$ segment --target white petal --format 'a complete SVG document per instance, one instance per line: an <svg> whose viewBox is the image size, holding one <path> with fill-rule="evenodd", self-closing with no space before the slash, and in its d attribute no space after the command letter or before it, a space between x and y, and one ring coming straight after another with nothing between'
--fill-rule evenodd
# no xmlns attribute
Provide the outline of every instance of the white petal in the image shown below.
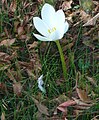
<svg viewBox="0 0 99 120"><path fill-rule="evenodd" d="M41 75L38 79L38 81L37 79L39 89L44 93L46 93L46 91L44 87L42 85L44 84L43 79L43 75Z"/></svg>
<svg viewBox="0 0 99 120"><path fill-rule="evenodd" d="M65 23L60 23L62 24L58 26L58 24L56 28L57 30L56 34L59 40L60 39L63 37L63 36L67 31L69 27L69 25L66 21Z"/></svg>
<svg viewBox="0 0 99 120"><path fill-rule="evenodd" d="M67 21L64 23L64 33L66 33L68 31L69 25Z"/></svg>
<svg viewBox="0 0 99 120"><path fill-rule="evenodd" d="M43 79L43 75L41 75L38 79L38 85L42 85L41 86L44 84Z"/></svg>
<svg viewBox="0 0 99 120"><path fill-rule="evenodd" d="M56 27L56 31L51 33L49 37L51 40L52 38L52 42L53 41L57 40L62 39L62 38L67 31L69 27L69 25L66 21L65 23L60 23L62 24Z"/></svg>
<svg viewBox="0 0 99 120"><path fill-rule="evenodd" d="M56 31L52 33L51 33L49 37L51 39L53 40L51 41L55 41L57 39L58 41L58 37Z"/></svg>
<svg viewBox="0 0 99 120"><path fill-rule="evenodd" d="M42 20L38 17L34 17L33 19L34 25L38 32L45 36L48 36L49 35L48 30L49 29L47 25L42 21L44 20Z"/></svg>
<svg viewBox="0 0 99 120"><path fill-rule="evenodd" d="M55 14L56 19L59 24L60 22L60 24L65 22L65 15L63 11L64 10L58 10Z"/></svg>
<svg viewBox="0 0 99 120"><path fill-rule="evenodd" d="M46 92L45 88L39 85L38 84L39 89L44 93L46 93Z"/></svg>
<svg viewBox="0 0 99 120"><path fill-rule="evenodd" d="M50 5L46 3L43 7L41 11L41 16L44 21L50 28L54 27L55 21L54 17L55 19L55 9Z"/></svg>
<svg viewBox="0 0 99 120"><path fill-rule="evenodd" d="M52 33L49 37L51 40L52 38L52 41L58 40L62 38L64 34L65 33L58 31L60 30L56 30L56 31Z"/></svg>
<svg viewBox="0 0 99 120"><path fill-rule="evenodd" d="M52 41L52 40L46 37L36 34L33 33L33 34L38 40L45 41Z"/></svg>

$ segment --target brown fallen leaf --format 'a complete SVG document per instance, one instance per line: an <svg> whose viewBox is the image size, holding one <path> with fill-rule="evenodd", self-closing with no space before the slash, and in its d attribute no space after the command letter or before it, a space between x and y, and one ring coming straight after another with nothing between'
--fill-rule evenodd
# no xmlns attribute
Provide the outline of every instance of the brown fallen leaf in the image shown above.
<svg viewBox="0 0 99 120"><path fill-rule="evenodd" d="M92 18L87 21L88 22L83 25L84 26L90 26L90 25L94 26L95 25L97 20L98 20L99 16L99 13Z"/></svg>
<svg viewBox="0 0 99 120"><path fill-rule="evenodd" d="M28 69L26 69L26 70L28 74L28 76L31 76L35 78L33 79L37 79L37 78L33 72L32 70Z"/></svg>
<svg viewBox="0 0 99 120"><path fill-rule="evenodd" d="M9 69L7 68L11 65L4 65L1 67L0 65L0 70L4 70L2 71Z"/></svg>
<svg viewBox="0 0 99 120"><path fill-rule="evenodd" d="M7 39L0 42L0 46L5 45L5 46L9 46L13 44L15 42L15 38L11 39Z"/></svg>
<svg viewBox="0 0 99 120"><path fill-rule="evenodd" d="M76 103L78 105L83 106L90 107L94 104L88 104L84 102L83 102L80 100L73 97L72 98Z"/></svg>
<svg viewBox="0 0 99 120"><path fill-rule="evenodd" d="M83 44L93 49L94 51L95 47L91 41L89 40L85 40L84 39Z"/></svg>
<svg viewBox="0 0 99 120"><path fill-rule="evenodd" d="M40 4L43 3L43 0L37 0Z"/></svg>
<svg viewBox="0 0 99 120"><path fill-rule="evenodd" d="M86 110L90 108L91 107L86 106L82 106L76 105L72 107L78 110Z"/></svg>
<svg viewBox="0 0 99 120"><path fill-rule="evenodd" d="M40 103L39 103L38 99L37 101L34 97L31 97L34 102L36 105L38 109L41 114L45 114L45 115L49 116L48 109L48 108Z"/></svg>
<svg viewBox="0 0 99 120"><path fill-rule="evenodd" d="M12 63L10 61L10 55L6 54L8 53L0 52L0 62L3 63L10 63L8 64Z"/></svg>
<svg viewBox="0 0 99 120"><path fill-rule="evenodd" d="M99 120L99 115L96 115L95 117L90 120Z"/></svg>
<svg viewBox="0 0 99 120"><path fill-rule="evenodd" d="M75 117L80 115L83 111L84 110L73 110L73 115L74 113Z"/></svg>
<svg viewBox="0 0 99 120"><path fill-rule="evenodd" d="M11 57L6 53L4 52L0 52L0 59L5 59Z"/></svg>
<svg viewBox="0 0 99 120"><path fill-rule="evenodd" d="M89 80L91 84L95 86L96 88L97 86L96 82L92 77L86 76L87 80Z"/></svg>
<svg viewBox="0 0 99 120"><path fill-rule="evenodd" d="M57 109L66 114L67 114L67 108L66 108L59 106L58 105ZM54 112L54 114L55 114L55 113Z"/></svg>
<svg viewBox="0 0 99 120"><path fill-rule="evenodd" d="M23 34L24 34L25 31L24 30L23 26L19 26L21 27L18 27L17 31L19 36Z"/></svg>
<svg viewBox="0 0 99 120"><path fill-rule="evenodd" d="M11 2L10 9L11 12L15 12L17 7L17 5L16 0L14 0Z"/></svg>
<svg viewBox="0 0 99 120"><path fill-rule="evenodd" d="M7 94L8 90L7 92L7 87L5 83L0 83L0 91L6 92Z"/></svg>
<svg viewBox="0 0 99 120"><path fill-rule="evenodd" d="M1 120L5 120L5 113L3 111L1 115Z"/></svg>
<svg viewBox="0 0 99 120"><path fill-rule="evenodd" d="M46 117L48 117L43 115L38 111L32 116L34 116L33 119L35 117L36 120L45 120L43 119L48 120Z"/></svg>
<svg viewBox="0 0 99 120"><path fill-rule="evenodd" d="M81 17L80 18L81 20L85 22L89 21L92 17L84 11L82 10L79 11Z"/></svg>
<svg viewBox="0 0 99 120"><path fill-rule="evenodd" d="M27 38L27 35L21 35L20 34L19 39L24 40L28 39Z"/></svg>
<svg viewBox="0 0 99 120"><path fill-rule="evenodd" d="M18 95L16 96L21 96L22 90L22 86L20 82L17 82L13 84L13 88L14 94Z"/></svg>
<svg viewBox="0 0 99 120"><path fill-rule="evenodd" d="M71 0L68 1L69 0L67 0L65 1L64 1L62 5L62 9L65 11L72 8L71 5L73 1Z"/></svg>
<svg viewBox="0 0 99 120"><path fill-rule="evenodd" d="M28 44L29 48L29 50L34 48L37 47L38 43L39 42L34 41L36 42L31 43L33 44Z"/></svg>
<svg viewBox="0 0 99 120"><path fill-rule="evenodd" d="M4 28L4 32L6 37L9 38L10 36L9 37L9 32L5 26Z"/></svg>
<svg viewBox="0 0 99 120"><path fill-rule="evenodd" d="M15 84L16 82L16 81L14 77L15 75L15 71L13 71L9 69L8 70L6 74L10 80L12 80Z"/></svg>
<svg viewBox="0 0 99 120"><path fill-rule="evenodd" d="M73 100L69 100L65 102L60 104L57 108L57 109L66 114L67 114L67 107L70 106L75 105L77 103Z"/></svg>
<svg viewBox="0 0 99 120"><path fill-rule="evenodd" d="M77 93L80 99L85 102L90 102L91 101L89 97L88 96L86 91L78 88L76 88Z"/></svg>
<svg viewBox="0 0 99 120"><path fill-rule="evenodd" d="M70 49L74 46L74 42L70 43L69 44L64 46L63 51L67 51L65 50Z"/></svg>
<svg viewBox="0 0 99 120"><path fill-rule="evenodd" d="M59 106L62 107L67 107L73 105L75 105L77 103L73 100L69 100L65 102L60 104Z"/></svg>

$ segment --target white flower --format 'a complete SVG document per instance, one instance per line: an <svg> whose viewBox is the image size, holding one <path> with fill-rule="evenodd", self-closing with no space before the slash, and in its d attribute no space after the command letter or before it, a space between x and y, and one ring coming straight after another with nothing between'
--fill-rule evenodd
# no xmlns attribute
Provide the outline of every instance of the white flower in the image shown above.
<svg viewBox="0 0 99 120"><path fill-rule="evenodd" d="M43 75L41 75L38 79L37 83L38 81L38 86L40 90L44 93L46 93L46 91L43 86L44 82L43 81Z"/></svg>
<svg viewBox="0 0 99 120"><path fill-rule="evenodd" d="M34 36L38 39L42 41L53 41L61 39L63 37L64 33L66 33L68 29L69 25L67 22L66 20L65 22L65 15L63 11L62 10L58 10L57 13L54 8L50 5L46 3L42 8L41 13L41 15L42 19L41 19L38 17L34 17L33 20L34 25L37 30L41 35L37 34L34 34Z"/></svg>

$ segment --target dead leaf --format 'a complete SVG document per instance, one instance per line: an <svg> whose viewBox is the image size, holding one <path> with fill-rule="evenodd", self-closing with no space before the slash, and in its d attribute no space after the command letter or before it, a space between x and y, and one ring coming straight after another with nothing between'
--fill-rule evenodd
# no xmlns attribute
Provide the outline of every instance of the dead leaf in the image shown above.
<svg viewBox="0 0 99 120"><path fill-rule="evenodd" d="M1 115L1 120L5 120L5 113L3 111Z"/></svg>
<svg viewBox="0 0 99 120"><path fill-rule="evenodd" d="M13 0L11 3L10 7L10 11L13 12L17 11L16 10L17 5L16 0Z"/></svg>
<svg viewBox="0 0 99 120"><path fill-rule="evenodd" d="M70 49L74 46L74 42L70 43L69 44L64 46L63 51L67 51L65 50Z"/></svg>
<svg viewBox="0 0 99 120"><path fill-rule="evenodd" d="M7 0L2 0L2 4L5 4L3 3Z"/></svg>
<svg viewBox="0 0 99 120"><path fill-rule="evenodd" d="M48 109L47 107L38 102L38 100L36 100L33 96L32 98L38 109L40 113L44 114L49 116Z"/></svg>
<svg viewBox="0 0 99 120"><path fill-rule="evenodd" d="M93 49L94 51L95 47L91 42L90 40L85 40L84 39L83 44Z"/></svg>
<svg viewBox="0 0 99 120"><path fill-rule="evenodd" d="M97 86L97 85L95 81L92 77L86 76L87 80L89 80L93 86L94 85L96 88Z"/></svg>
<svg viewBox="0 0 99 120"><path fill-rule="evenodd" d="M14 38L12 39L7 39L0 42L0 46L5 45L6 46L10 46L14 43L16 39Z"/></svg>
<svg viewBox="0 0 99 120"><path fill-rule="evenodd" d="M10 80L11 80L15 83L16 82L14 76L15 76L15 72L10 70L9 68L6 74Z"/></svg>
<svg viewBox="0 0 99 120"><path fill-rule="evenodd" d="M88 96L86 91L78 88L76 88L77 93L80 99L85 102L90 102L90 100Z"/></svg>
<svg viewBox="0 0 99 120"><path fill-rule="evenodd" d="M43 0L37 0L40 4L43 3Z"/></svg>
<svg viewBox="0 0 99 120"><path fill-rule="evenodd" d="M90 120L99 120L99 115L96 115L95 117Z"/></svg>
<svg viewBox="0 0 99 120"><path fill-rule="evenodd" d="M58 105L57 109L66 114L67 114L67 108L66 108L59 106ZM55 113L54 112L54 114L55 114Z"/></svg>
<svg viewBox="0 0 99 120"><path fill-rule="evenodd" d="M27 35L21 35L20 34L19 39L24 40L28 39L27 38Z"/></svg>
<svg viewBox="0 0 99 120"><path fill-rule="evenodd" d="M1 67L0 65L0 70L4 70L3 71L7 69L9 69L7 68L11 65L4 65Z"/></svg>
<svg viewBox="0 0 99 120"><path fill-rule="evenodd" d="M32 42L34 43L27 45L29 46L29 50L34 48L37 47L38 43L39 42L34 41L36 42Z"/></svg>
<svg viewBox="0 0 99 120"><path fill-rule="evenodd" d="M17 32L18 25L21 23L18 21L14 21L14 32Z"/></svg>
<svg viewBox="0 0 99 120"><path fill-rule="evenodd" d="M84 102L83 102L80 100L73 97L72 98L76 103L78 105L83 106L90 107L94 104L88 104Z"/></svg>
<svg viewBox="0 0 99 120"><path fill-rule="evenodd" d="M51 100L50 102L52 103L56 103L60 104L63 103L63 102L68 100L69 98L64 94L61 95L56 98Z"/></svg>
<svg viewBox="0 0 99 120"><path fill-rule="evenodd" d="M25 15L23 19L23 25L22 23L23 26L27 25L28 21L29 23L29 15ZM27 26L27 27L28 27L29 26Z"/></svg>
<svg viewBox="0 0 99 120"><path fill-rule="evenodd" d="M6 53L2 52L0 52L0 59L5 59L3 58L8 57L10 56Z"/></svg>
<svg viewBox="0 0 99 120"><path fill-rule="evenodd" d="M11 63L10 60L10 55L6 54L8 53L0 52L0 62L2 63L6 63L4 64L9 63L10 64ZM4 66L3 65L3 67L4 67Z"/></svg>
<svg viewBox="0 0 99 120"><path fill-rule="evenodd" d="M86 110L90 108L91 107L85 106L76 105L72 107L79 110Z"/></svg>
<svg viewBox="0 0 99 120"><path fill-rule="evenodd" d="M17 32L18 30L18 34L19 36L23 34L24 33L24 29L23 26L19 26L21 27L18 27Z"/></svg>
<svg viewBox="0 0 99 120"><path fill-rule="evenodd" d="M73 100L69 100L59 105L59 107L67 107L73 105L75 105L77 103Z"/></svg>
<svg viewBox="0 0 99 120"><path fill-rule="evenodd" d="M22 86L20 82L17 82L13 84L13 88L14 94L18 95L16 96L21 96L22 90Z"/></svg>
<svg viewBox="0 0 99 120"><path fill-rule="evenodd" d="M33 62L29 62L28 64L28 62L18 61L18 64L22 67L32 70L33 70L34 67Z"/></svg>
<svg viewBox="0 0 99 120"><path fill-rule="evenodd" d="M76 116L80 116L78 115L80 114L84 111L82 110L73 110L73 112L76 118Z"/></svg>
<svg viewBox="0 0 99 120"><path fill-rule="evenodd" d="M33 73L33 70L27 69L26 70L29 77L33 77L35 81L36 80L37 80L38 77Z"/></svg>
<svg viewBox="0 0 99 120"><path fill-rule="evenodd" d="M78 11L80 12L80 17L81 15L80 19L85 22L89 21L91 18L91 16L84 11L82 10Z"/></svg>
<svg viewBox="0 0 99 120"><path fill-rule="evenodd" d="M0 90L1 90L7 93L8 91L7 92L7 87L5 83L0 83Z"/></svg>
<svg viewBox="0 0 99 120"><path fill-rule="evenodd" d="M98 4L99 6L99 2L95 0L92 2L99 7Z"/></svg>
<svg viewBox="0 0 99 120"><path fill-rule="evenodd" d="M16 51L14 51L10 57L10 59L14 59L18 57L18 55ZM16 48L15 47L15 49L16 49Z"/></svg>
<svg viewBox="0 0 99 120"><path fill-rule="evenodd" d="M65 113L66 115L67 113L67 107L70 106L75 105L77 103L73 100L69 100L65 102L60 104L57 108L59 110Z"/></svg>
<svg viewBox="0 0 99 120"><path fill-rule="evenodd" d="M35 117L36 120L45 120L43 119L47 120L46 117L48 116L44 116L38 111L32 116L34 116L33 119Z"/></svg>
<svg viewBox="0 0 99 120"><path fill-rule="evenodd" d="M4 30L5 34L7 37L7 38L11 37L9 35L9 33L6 27L4 27Z"/></svg>
<svg viewBox="0 0 99 120"><path fill-rule="evenodd" d="M84 26L90 26L90 25L94 26L95 25L97 20L98 20L99 16L99 13L92 18L87 21L88 22L83 25Z"/></svg>
<svg viewBox="0 0 99 120"><path fill-rule="evenodd" d="M62 5L62 9L65 11L69 9L71 9L71 5L73 1L72 0L66 1L68 0L64 1Z"/></svg>

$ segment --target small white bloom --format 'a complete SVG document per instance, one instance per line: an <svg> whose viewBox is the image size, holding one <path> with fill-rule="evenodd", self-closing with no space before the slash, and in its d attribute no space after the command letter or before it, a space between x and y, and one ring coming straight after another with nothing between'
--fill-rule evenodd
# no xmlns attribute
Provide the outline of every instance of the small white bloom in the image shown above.
<svg viewBox="0 0 99 120"><path fill-rule="evenodd" d="M63 10L54 11L56 10L50 5L46 3L43 7L41 11L41 15L42 19L41 19L38 17L34 17L33 20L34 25L37 30L41 35L37 34L33 34L36 38L42 41L54 41L62 38L65 33L67 32L69 25L67 22L66 20L65 22L65 15L63 11Z"/></svg>
<svg viewBox="0 0 99 120"><path fill-rule="evenodd" d="M38 86L40 90L44 93L46 93L46 91L43 86L44 82L43 81L43 75L41 75L38 79L37 83L38 81Z"/></svg>

